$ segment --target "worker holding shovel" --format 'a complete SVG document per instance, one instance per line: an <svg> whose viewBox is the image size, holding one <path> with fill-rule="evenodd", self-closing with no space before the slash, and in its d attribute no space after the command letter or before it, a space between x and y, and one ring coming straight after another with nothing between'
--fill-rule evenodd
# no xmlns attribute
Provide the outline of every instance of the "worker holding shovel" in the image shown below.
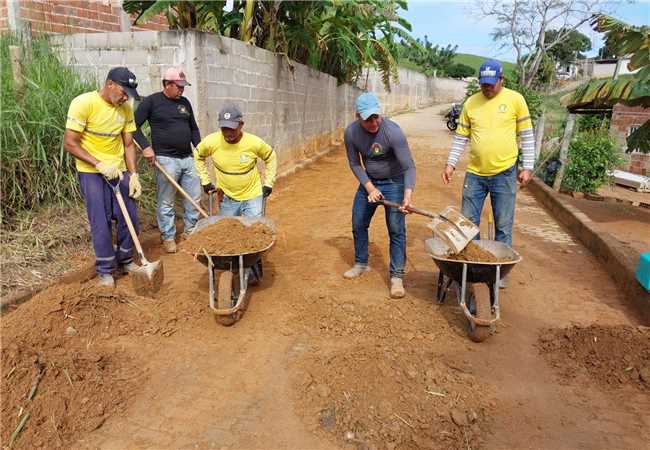
<svg viewBox="0 0 650 450"><path fill-rule="evenodd" d="M405 135L399 126L394 122L381 116L380 105L376 96L371 93L363 93L356 101L357 120L345 128L344 139L350 168L360 183L353 202L352 219L355 254L354 266L344 273L345 278L356 278L370 270L368 264L368 228L374 214L382 199L399 204L399 209L386 206L385 214L390 240L390 295L394 298L402 298L405 294L403 283L404 268L406 260L406 230L405 215L408 211L415 182L415 167Z"/></svg>
<svg viewBox="0 0 650 450"><path fill-rule="evenodd" d="M152 165L156 165L157 205L156 211L158 224L164 249L168 253L176 253L175 201L177 189L167 178L163 170L172 177L197 204L201 199L201 184L195 168L192 150L192 144L195 148L201 140L200 132L190 102L183 94L186 86L190 86L182 69L178 67L172 67L165 72L162 80L163 90L146 97L138 107L135 113L135 121L138 128L134 136L137 143L143 151L143 155ZM190 235L199 218L199 212L188 199L183 200L184 236ZM151 144L147 139L140 128L147 120L151 129Z"/></svg>
<svg viewBox="0 0 650 450"><path fill-rule="evenodd" d="M129 97L138 98L136 76L125 67L116 67L109 71L105 83L100 90L82 94L72 100L68 111L64 136L64 148L75 157L81 191L85 201L90 227L99 285L114 287L113 272L118 266L129 272L140 270L139 266L133 262L133 239L129 232L126 221L116 200L112 186L118 186L132 222L136 228L138 223L136 206L133 199L139 197L142 191L136 168L136 156L132 133L136 130L133 109L127 101ZM112 219L117 218L117 247L113 247L112 232Z"/></svg>
<svg viewBox="0 0 650 450"><path fill-rule="evenodd" d="M273 148L257 136L243 131L244 122L242 112L236 104L227 104L220 111L218 117L218 125L221 131L206 136L199 144L194 155L196 167L199 174L204 191L210 195L220 189L220 215L237 216L260 217L264 212L264 199L271 195L277 168L277 157ZM211 182L205 161L206 157L211 157L216 176L217 187ZM257 166L258 159L265 164L265 175L263 185Z"/></svg>

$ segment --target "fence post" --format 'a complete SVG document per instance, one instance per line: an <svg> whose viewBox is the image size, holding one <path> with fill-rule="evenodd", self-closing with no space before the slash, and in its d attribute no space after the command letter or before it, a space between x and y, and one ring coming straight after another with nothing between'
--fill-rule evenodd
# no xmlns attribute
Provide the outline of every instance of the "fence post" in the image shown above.
<svg viewBox="0 0 650 450"><path fill-rule="evenodd" d="M561 164L556 176L553 184L553 188L555 191L559 191L567 163L567 158L568 150L574 130L575 125L576 115L572 113L570 113L567 120L561 145L559 158Z"/></svg>
<svg viewBox="0 0 650 450"><path fill-rule="evenodd" d="M23 60L23 56L22 47L15 45L9 45L10 61L12 69L13 82L14 92L16 96L19 100L23 98L25 91L25 84L23 76L23 68L22 64Z"/></svg>

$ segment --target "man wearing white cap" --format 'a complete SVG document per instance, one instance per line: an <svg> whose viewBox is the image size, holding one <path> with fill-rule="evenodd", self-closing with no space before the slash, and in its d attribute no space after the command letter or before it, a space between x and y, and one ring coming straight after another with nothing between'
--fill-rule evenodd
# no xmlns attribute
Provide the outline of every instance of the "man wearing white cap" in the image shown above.
<svg viewBox="0 0 650 450"><path fill-rule="evenodd" d="M198 204L201 194L201 184L194 165L192 146L197 147L201 139L200 132L195 119L191 105L188 99L182 95L186 86L190 86L182 69L177 67L171 67L165 73L163 79L163 90L145 98L135 113L135 119L138 130L135 134L135 140L143 150L143 155L152 165L156 160ZM176 189L159 170L156 170L157 194L157 219L164 248L169 253L176 252L175 202ZM190 234L199 218L199 213L189 201L183 198L184 218L184 235ZM140 129L145 121L149 122L152 140L151 145Z"/></svg>

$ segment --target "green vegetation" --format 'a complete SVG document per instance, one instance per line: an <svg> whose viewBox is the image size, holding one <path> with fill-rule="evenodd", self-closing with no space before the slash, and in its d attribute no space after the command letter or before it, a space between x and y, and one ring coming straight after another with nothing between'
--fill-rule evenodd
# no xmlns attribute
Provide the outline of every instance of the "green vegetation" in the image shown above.
<svg viewBox="0 0 650 450"><path fill-rule="evenodd" d="M289 66L293 60L334 76L342 83L356 81L366 67L375 67L381 72L385 87L390 90L390 80L397 80L397 47L396 38L409 39L410 24L398 15L399 9L407 9L406 0L368 0L361 2L349 0L293 1L274 2L247 0L234 2L230 11L225 10L226 1L171 1L167 0L139 1L128 0L123 3L125 11L137 15L136 23L144 22L157 14L164 14L172 28L214 32L229 37L239 39L270 51L284 55Z"/></svg>
<svg viewBox="0 0 650 450"><path fill-rule="evenodd" d="M454 63L463 64L472 67L477 75L481 64L487 59L490 59L486 57L470 54L460 53L456 53L453 60ZM505 75L512 76L516 73L516 64L504 61L500 61L502 65Z"/></svg>
<svg viewBox="0 0 650 450"><path fill-rule="evenodd" d="M26 60L23 65L25 86L22 92L14 85L9 50L9 45L21 45L25 54L25 49L16 37L4 34L0 39L1 81L2 85L0 97L2 119L0 126L0 141L2 149L1 205L0 209L3 223L22 210L32 209L42 203L55 203L64 204L80 199L73 158L63 149L63 134L66 116L70 101L78 95L96 88L95 83L81 78L54 55L46 38L33 41L30 60Z"/></svg>
<svg viewBox="0 0 650 450"><path fill-rule="evenodd" d="M450 66L447 72L449 77L456 78L465 78L477 75L476 74L476 71L471 67L461 63L455 63Z"/></svg>
<svg viewBox="0 0 650 450"><path fill-rule="evenodd" d="M562 181L562 186L570 191L594 193L605 181L607 171L615 169L622 162L620 154L616 149L615 143L609 135L608 130L599 129L590 131L579 132L571 141L568 154L568 165Z"/></svg>

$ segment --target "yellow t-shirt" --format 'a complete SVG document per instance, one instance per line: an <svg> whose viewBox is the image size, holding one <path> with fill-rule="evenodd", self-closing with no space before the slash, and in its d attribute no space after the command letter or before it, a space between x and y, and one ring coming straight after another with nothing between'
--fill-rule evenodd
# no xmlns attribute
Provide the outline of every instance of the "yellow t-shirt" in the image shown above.
<svg viewBox="0 0 650 450"><path fill-rule="evenodd" d="M66 128L81 133L81 147L100 161L118 166L124 172L126 168L122 132L136 132L133 110L128 103L116 107L102 99L97 90L79 95L71 101L67 116ZM98 173L97 169L84 161L76 158L76 167L79 172Z"/></svg>
<svg viewBox="0 0 650 450"><path fill-rule="evenodd" d="M532 123L527 105L522 95L517 92L504 87L494 98L488 99L480 92L473 95L465 102L458 124L457 133L470 137L470 153L467 171L482 176L489 176L497 174L511 167L516 162L518 155L517 134L523 130L532 128Z"/></svg>
<svg viewBox="0 0 650 450"><path fill-rule="evenodd" d="M204 158L211 157L217 180L217 187L221 188L227 196L238 201L245 201L257 197L262 194L262 187L260 175L257 169L257 159L261 159L265 164L265 185L272 187L276 175L277 159L274 149L258 137L245 132L239 142L235 144L228 143L224 138L221 132L215 132L205 137L196 148L194 153L195 163L202 185L207 185L210 181Z"/></svg>

